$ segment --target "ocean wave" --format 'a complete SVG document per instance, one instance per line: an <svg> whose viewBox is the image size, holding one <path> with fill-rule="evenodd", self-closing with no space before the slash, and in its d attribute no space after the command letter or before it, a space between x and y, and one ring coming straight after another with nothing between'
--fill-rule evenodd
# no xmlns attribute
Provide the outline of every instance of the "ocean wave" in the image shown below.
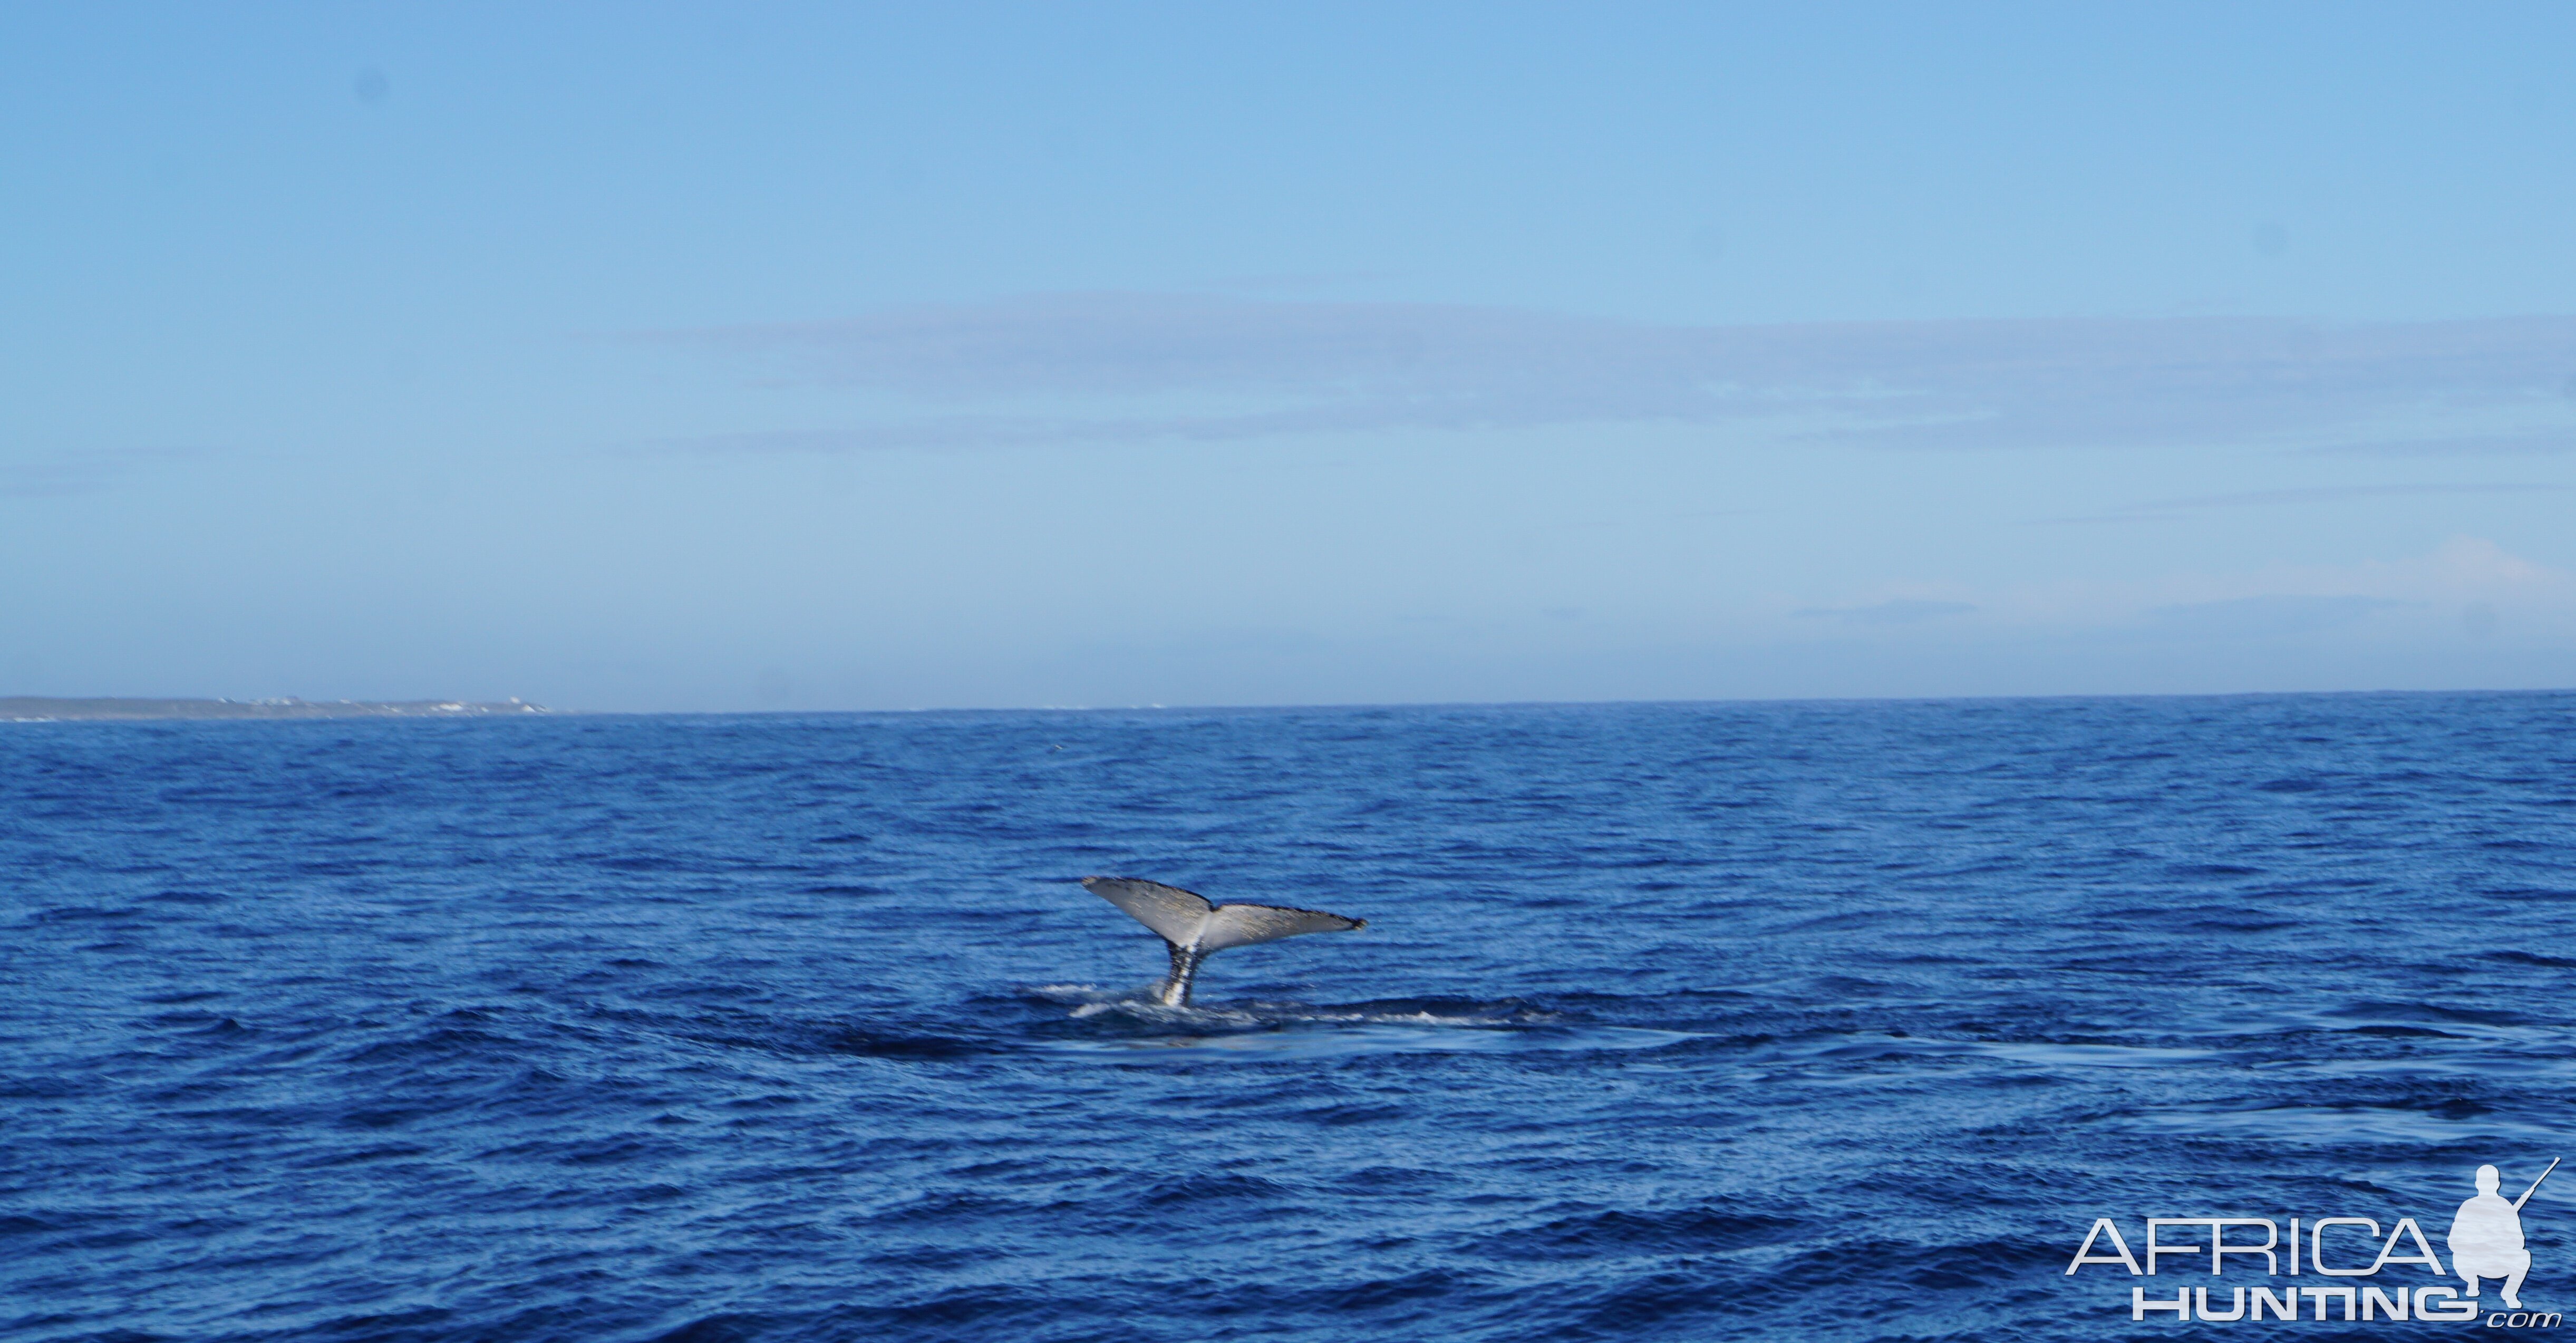
<svg viewBox="0 0 2576 1343"><path fill-rule="evenodd" d="M2482 1161L2524 1189L2561 1145L2576 1007L2562 991L2576 695L1015 715L545 720L279 733L273 724L0 734L0 870L13 874L0 1024L9 1170L0 1190L0 1331L33 1342L333 1343L1180 1340L2049 1339L2128 1329L2126 1281L2069 1284L2061 1272L2088 1219L2241 1208L2444 1217ZM1369 931L1226 952L1186 1009L1151 1001L1154 940L1074 883L1098 871L1150 872L1217 895L1347 911ZM2530 1203L2536 1257L2564 1281L2565 1170Z"/></svg>

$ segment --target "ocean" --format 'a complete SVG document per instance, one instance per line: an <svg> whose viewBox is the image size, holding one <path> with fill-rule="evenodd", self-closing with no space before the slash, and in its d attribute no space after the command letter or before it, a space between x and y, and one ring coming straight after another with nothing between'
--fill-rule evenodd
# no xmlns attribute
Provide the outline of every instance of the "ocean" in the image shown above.
<svg viewBox="0 0 2576 1343"><path fill-rule="evenodd" d="M0 725L0 1334L12 1340L694 1340L1999 1340L2223 1335L2136 1304L2202 1287L2460 1284L2404 1257L2356 1278L2411 1217L2437 1254L2477 1165L2500 1166L2508 1199L2576 1143L2576 693ZM1369 926L1217 954L1182 1010L1144 999L1166 960L1154 935L1077 884L1089 873L1155 878L1225 900L1320 907ZM2155 1277L2071 1259L2105 1217L2138 1255L2151 1218L2299 1219L2334 1276L2166 1254ZM2560 1172L2520 1212L2533 1265L2521 1298L2552 1311L2576 1304L2576 1172ZM2424 1335L2470 1327L2376 1317L2251 1326L2313 1338Z"/></svg>

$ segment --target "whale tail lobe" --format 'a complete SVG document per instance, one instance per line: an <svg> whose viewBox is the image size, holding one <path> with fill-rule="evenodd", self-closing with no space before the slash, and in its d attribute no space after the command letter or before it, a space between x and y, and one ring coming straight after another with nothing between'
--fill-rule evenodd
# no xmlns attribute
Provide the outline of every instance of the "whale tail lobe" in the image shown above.
<svg viewBox="0 0 2576 1343"><path fill-rule="evenodd" d="M1166 1006L1186 1005L1199 964L1212 952L1309 933L1357 930L1367 921L1313 910L1256 904L1216 904L1186 889L1139 879L1094 876L1082 878L1082 885L1132 916L1162 937L1170 950L1170 972L1158 990L1158 999Z"/></svg>

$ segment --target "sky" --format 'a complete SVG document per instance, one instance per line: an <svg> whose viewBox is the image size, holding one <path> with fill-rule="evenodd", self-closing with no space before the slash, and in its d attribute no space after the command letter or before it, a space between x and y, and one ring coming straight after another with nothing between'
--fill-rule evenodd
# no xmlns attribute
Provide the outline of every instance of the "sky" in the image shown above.
<svg viewBox="0 0 2576 1343"><path fill-rule="evenodd" d="M2172 693L2576 686L2576 9L2563 5L444 5L66 6L0 5L0 694L503 699L610 712Z"/></svg>

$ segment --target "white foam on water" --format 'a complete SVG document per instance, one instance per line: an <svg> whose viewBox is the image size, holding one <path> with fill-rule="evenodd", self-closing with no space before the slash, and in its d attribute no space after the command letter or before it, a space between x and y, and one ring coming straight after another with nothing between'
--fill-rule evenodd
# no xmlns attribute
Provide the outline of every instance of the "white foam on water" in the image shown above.
<svg viewBox="0 0 2576 1343"><path fill-rule="evenodd" d="M1513 1003L1446 1013L1426 1009L1390 1010L1283 1002L1253 1002L1219 1006L1166 1006L1153 999L1151 987L1111 992L1091 985L1055 984L1026 988L1027 996L1070 1006L1070 1020L1121 1019L1172 1033L1109 1039L1047 1041L1041 1048L1090 1054L1197 1048L1237 1053L1302 1056L1392 1051L1477 1052L1532 1050L1651 1049L1704 1036L1700 1033L1632 1027L1566 1025L1560 1016Z"/></svg>

